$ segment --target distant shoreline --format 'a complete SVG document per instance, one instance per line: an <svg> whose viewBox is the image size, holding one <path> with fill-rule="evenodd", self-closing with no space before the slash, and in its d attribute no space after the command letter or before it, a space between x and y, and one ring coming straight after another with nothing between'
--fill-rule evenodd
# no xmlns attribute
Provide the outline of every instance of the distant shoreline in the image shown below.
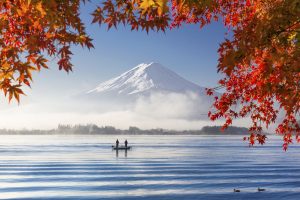
<svg viewBox="0 0 300 200"><path fill-rule="evenodd" d="M197 134L188 133L186 134L180 133L176 134L170 133L160 133L148 134L144 133L136 134L116 134L106 134L88 133L24 133L0 133L0 135L103 135L107 136L112 135L145 135L143 136L152 135L172 135L191 135L189 136L196 135L211 136L229 135L236 135L245 136L249 134L229 134L219 133L209 134L205 133Z"/></svg>
<svg viewBox="0 0 300 200"><path fill-rule="evenodd" d="M232 126L221 132L221 126L206 126L199 130L185 130L179 131L173 130L159 129L155 129L143 130L136 127L130 127L127 130L117 129L115 127L109 126L99 127L93 124L87 125L73 125L75 126L67 125L59 125L58 128L49 130L18 130L4 129L0 129L0 135L239 135L244 136L249 135L248 129L244 127L236 127Z"/></svg>

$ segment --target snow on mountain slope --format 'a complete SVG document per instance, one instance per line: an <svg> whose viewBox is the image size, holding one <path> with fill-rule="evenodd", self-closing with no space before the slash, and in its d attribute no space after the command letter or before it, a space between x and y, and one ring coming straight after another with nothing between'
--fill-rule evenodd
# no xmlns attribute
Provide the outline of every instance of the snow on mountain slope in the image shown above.
<svg viewBox="0 0 300 200"><path fill-rule="evenodd" d="M152 91L162 91L179 93L190 92L200 93L204 94L204 88L184 79L174 72L166 68L160 64L154 62L147 64L143 63L126 72L115 78L109 80L100 84L94 89L87 92L89 94L98 94L115 93L121 95L126 95L143 94L148 93Z"/></svg>
<svg viewBox="0 0 300 200"><path fill-rule="evenodd" d="M165 119L199 120L207 120L207 113L213 101L213 97L205 95L205 88L199 86L183 78L174 72L157 63L150 63L148 64L142 63L117 77L104 82L88 92L82 93L75 99L80 102L80 108L92 113L95 112L109 113L114 112L123 112L130 113L127 118L142 118L150 120Z"/></svg>

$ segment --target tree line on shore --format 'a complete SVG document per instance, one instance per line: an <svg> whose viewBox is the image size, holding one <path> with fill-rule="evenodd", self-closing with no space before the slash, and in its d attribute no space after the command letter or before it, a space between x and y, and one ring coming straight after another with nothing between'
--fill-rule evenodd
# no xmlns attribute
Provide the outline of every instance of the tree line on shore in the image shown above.
<svg viewBox="0 0 300 200"><path fill-rule="evenodd" d="M105 135L115 135L119 134L130 135L245 135L249 134L248 129L243 127L239 127L229 126L226 130L222 131L220 126L205 126L199 130L174 130L160 129L162 128L144 130L134 126L131 126L127 129L119 129L112 126L104 126L100 127L94 124L89 124L85 125L58 125L57 129L43 130L36 129L34 130L24 129L20 130L6 129L0 129L0 134L3 135L52 135L57 134L61 135L70 134L83 134L90 135L88 134Z"/></svg>

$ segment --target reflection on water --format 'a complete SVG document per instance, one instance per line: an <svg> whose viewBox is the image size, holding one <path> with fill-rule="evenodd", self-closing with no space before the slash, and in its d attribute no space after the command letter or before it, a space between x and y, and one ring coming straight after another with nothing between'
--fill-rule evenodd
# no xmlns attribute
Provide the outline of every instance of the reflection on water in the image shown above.
<svg viewBox="0 0 300 200"><path fill-rule="evenodd" d="M114 151L111 147L116 138L125 138L125 136L82 136L1 136L0 147L0 199L105 199L109 200L120 199L168 199L172 200L193 199L300 199L300 148L296 145L291 147L288 152L283 152L281 148L281 141L275 138L265 146L252 148L248 148L239 136L126 136L133 149L128 151L122 150ZM234 193L233 188L241 189L241 193ZM263 192L257 192L258 187L267 189Z"/></svg>
<svg viewBox="0 0 300 200"><path fill-rule="evenodd" d="M122 156L123 154L126 159L127 155L127 151L131 151L126 149L125 150L114 150L116 153L116 158L120 157L119 156L119 151L120 151Z"/></svg>

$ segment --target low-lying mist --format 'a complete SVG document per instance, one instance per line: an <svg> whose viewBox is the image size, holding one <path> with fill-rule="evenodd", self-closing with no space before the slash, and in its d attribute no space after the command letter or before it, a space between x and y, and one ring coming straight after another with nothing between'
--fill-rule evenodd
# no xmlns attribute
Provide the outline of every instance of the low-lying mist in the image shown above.
<svg viewBox="0 0 300 200"><path fill-rule="evenodd" d="M58 124L86 124L93 123L102 126L110 125L118 128L125 129L131 126L135 126L144 129L160 128L176 130L191 130L200 129L204 126L213 125L221 125L223 121L211 122L206 115L213 101L207 97L203 97L195 93L190 92L186 93L168 93L156 92L149 95L142 95L132 99L128 98L123 101L123 97L116 97L113 101L99 99L91 101L85 99L65 98L62 102L62 99L57 100L51 99L51 101L35 102L8 107L1 109L0 122L0 128L19 129L25 128L28 129L48 129L57 127ZM244 121L234 125L245 125L248 124Z"/></svg>

